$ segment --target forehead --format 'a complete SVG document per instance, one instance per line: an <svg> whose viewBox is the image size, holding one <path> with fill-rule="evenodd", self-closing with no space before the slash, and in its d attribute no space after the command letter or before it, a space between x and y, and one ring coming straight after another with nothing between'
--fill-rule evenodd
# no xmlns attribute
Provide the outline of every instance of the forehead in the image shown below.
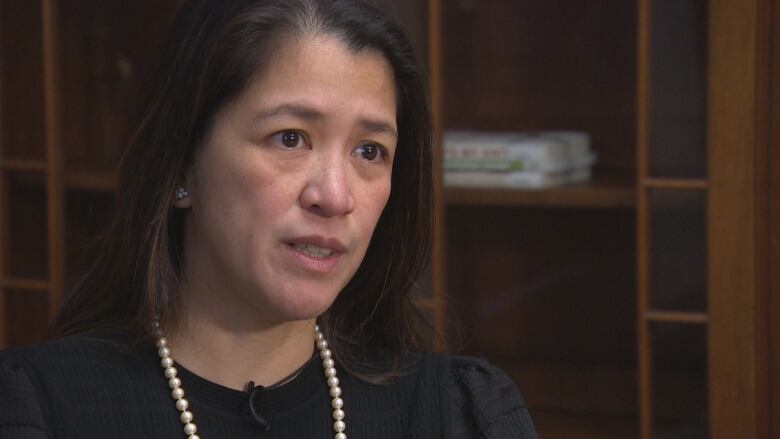
<svg viewBox="0 0 780 439"><path fill-rule="evenodd" d="M395 113L396 103L396 88L391 65L379 51L368 49L355 52L335 36L308 36L297 38L289 38L277 47L268 59L263 70L253 77L238 100L245 100L244 104L280 104L291 99L305 99L308 103L332 110L358 107L366 111Z"/></svg>

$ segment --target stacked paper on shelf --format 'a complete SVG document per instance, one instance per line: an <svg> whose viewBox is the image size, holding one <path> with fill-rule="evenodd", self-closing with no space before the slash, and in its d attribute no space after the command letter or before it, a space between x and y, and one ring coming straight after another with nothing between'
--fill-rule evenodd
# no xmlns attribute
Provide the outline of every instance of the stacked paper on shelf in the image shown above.
<svg viewBox="0 0 780 439"><path fill-rule="evenodd" d="M589 137L586 133L570 131L549 131L533 133L507 133L464 131L446 131L444 138L444 182L446 186L479 187L540 188L584 182L590 179L592 166L596 163L596 155L591 151Z"/></svg>

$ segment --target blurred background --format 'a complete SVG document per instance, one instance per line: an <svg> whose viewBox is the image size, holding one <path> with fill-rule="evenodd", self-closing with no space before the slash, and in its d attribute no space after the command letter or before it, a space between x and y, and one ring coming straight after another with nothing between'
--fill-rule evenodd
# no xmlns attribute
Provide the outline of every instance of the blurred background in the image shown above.
<svg viewBox="0 0 780 439"><path fill-rule="evenodd" d="M509 373L523 392L542 438L780 438L780 176L780 0L387 0L388 5L410 35L430 84L436 143L436 227L433 257L418 300L441 335L436 348L485 357ZM59 302L96 256L89 245L111 218L116 169L131 112L146 74L152 67L180 0L0 0L0 349L42 342ZM574 150L587 153L586 163L572 164Z"/></svg>

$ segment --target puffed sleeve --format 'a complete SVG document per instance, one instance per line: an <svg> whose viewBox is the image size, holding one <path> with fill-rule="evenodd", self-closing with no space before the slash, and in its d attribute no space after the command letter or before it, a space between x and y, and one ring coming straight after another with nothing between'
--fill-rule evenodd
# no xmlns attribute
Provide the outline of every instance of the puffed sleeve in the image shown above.
<svg viewBox="0 0 780 439"><path fill-rule="evenodd" d="M467 357L453 357L451 368L451 380L449 388L452 437L459 439L471 438L490 439L539 439L525 403L515 384L505 373L483 360Z"/></svg>
<svg viewBox="0 0 780 439"><path fill-rule="evenodd" d="M32 381L22 365L13 363L9 361L4 361L0 356L0 439L46 439L47 436L43 414Z"/></svg>

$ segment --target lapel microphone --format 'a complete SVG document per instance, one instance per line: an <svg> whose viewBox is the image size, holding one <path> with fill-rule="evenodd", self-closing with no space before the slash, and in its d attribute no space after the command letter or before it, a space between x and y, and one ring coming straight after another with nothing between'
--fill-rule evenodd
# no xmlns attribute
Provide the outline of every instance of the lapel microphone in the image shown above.
<svg viewBox="0 0 780 439"><path fill-rule="evenodd" d="M264 389L264 386L256 386L254 382L250 381L247 386L247 391L249 395L249 409L252 420L255 424L261 427L266 431L270 431L270 426L267 420L257 409L255 404L255 400L260 397Z"/></svg>

